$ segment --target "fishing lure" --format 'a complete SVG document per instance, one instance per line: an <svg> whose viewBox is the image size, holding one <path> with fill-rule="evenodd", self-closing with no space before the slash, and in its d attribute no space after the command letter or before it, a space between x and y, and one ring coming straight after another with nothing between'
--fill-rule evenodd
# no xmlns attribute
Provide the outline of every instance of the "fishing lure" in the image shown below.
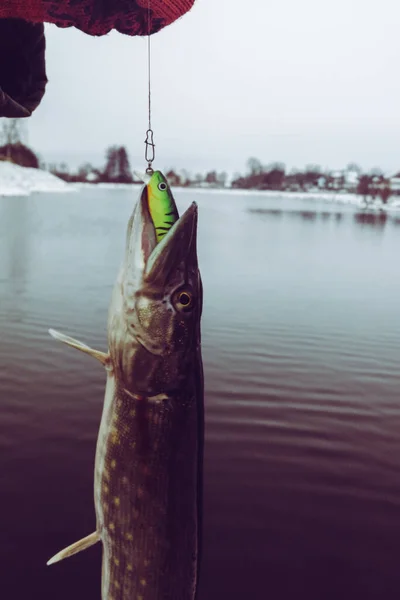
<svg viewBox="0 0 400 600"><path fill-rule="evenodd" d="M173 224L177 221L179 217L173 196L167 181L161 171L155 171L151 176L145 188L147 196L147 200L150 213L156 233L157 243L161 240L171 228Z"/></svg>

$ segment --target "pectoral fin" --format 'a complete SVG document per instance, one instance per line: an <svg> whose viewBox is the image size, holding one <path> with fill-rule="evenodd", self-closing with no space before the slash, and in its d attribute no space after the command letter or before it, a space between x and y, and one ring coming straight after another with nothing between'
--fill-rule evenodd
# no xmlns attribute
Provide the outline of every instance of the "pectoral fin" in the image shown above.
<svg viewBox="0 0 400 600"><path fill-rule="evenodd" d="M150 175L146 173L142 173L135 170L134 169L134 173L135 175L138 179L146 184L148 184L150 180Z"/></svg>
<svg viewBox="0 0 400 600"><path fill-rule="evenodd" d="M49 332L52 337L70 346L90 355L100 361L103 365L107 365L109 361L109 355L103 352L95 350L83 343L69 336L67 336L53 329L49 329Z"/></svg>
<svg viewBox="0 0 400 600"><path fill-rule="evenodd" d="M100 535L97 531L93 533L62 550L52 557L47 563L48 566L60 561L88 548L96 543L100 540Z"/></svg>

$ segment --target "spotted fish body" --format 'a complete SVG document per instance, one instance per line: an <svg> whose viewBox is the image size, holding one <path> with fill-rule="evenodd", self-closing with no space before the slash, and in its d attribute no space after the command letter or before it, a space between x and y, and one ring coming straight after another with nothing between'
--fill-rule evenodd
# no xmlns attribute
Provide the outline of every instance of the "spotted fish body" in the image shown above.
<svg viewBox="0 0 400 600"><path fill-rule="evenodd" d="M196 252L197 208L194 203L170 228L158 244L148 199L148 189L146 185L128 225L125 258L113 292L108 321L108 355L97 352L71 338L52 332L56 338L97 357L106 367L107 379L103 412L96 449L94 495L97 525L96 532L57 554L48 564L69 556L100 540L103 545L102 578L102 600L193 600L196 596L200 558L203 438L203 377L200 338L200 322L202 307L202 288Z"/></svg>
<svg viewBox="0 0 400 600"><path fill-rule="evenodd" d="M198 421L194 391L187 390L187 397L178 397L179 407L163 402L149 402L143 399L132 402L132 398L115 390L110 417L118 434L105 435L99 449L100 456L104 455L104 466L96 475L98 524L103 532L103 565L102 598L109 600L126 600L132 598L139 600L178 599L187 600L195 597L197 574L198 542L197 507L197 483ZM193 459L188 461L189 452Z"/></svg>

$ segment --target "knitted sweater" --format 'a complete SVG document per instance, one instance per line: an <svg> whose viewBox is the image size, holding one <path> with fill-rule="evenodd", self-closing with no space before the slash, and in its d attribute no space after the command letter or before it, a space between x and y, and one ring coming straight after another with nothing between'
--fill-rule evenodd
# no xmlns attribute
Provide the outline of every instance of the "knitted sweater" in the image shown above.
<svg viewBox="0 0 400 600"><path fill-rule="evenodd" d="M128 35L145 35L149 32L148 21L148 7L150 3L150 33L154 33L178 19L192 7L194 0L0 0L0 18L19 18L34 23L48 22L53 23L60 27L68 27L73 26L90 35L99 36L106 34L113 29Z"/></svg>
<svg viewBox="0 0 400 600"><path fill-rule="evenodd" d="M29 117L39 104L45 92L46 83L44 22L53 23L60 27L75 27L90 35L99 36L106 34L113 29L128 35L145 35L154 33L173 22L189 10L195 0L0 0L0 117L16 118Z"/></svg>

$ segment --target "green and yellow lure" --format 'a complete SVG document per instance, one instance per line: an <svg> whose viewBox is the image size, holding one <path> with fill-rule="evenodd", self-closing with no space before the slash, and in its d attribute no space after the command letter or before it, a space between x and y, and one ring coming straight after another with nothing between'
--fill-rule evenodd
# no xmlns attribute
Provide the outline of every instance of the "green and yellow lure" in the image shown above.
<svg viewBox="0 0 400 600"><path fill-rule="evenodd" d="M164 175L159 171L155 171L151 176L149 181L146 186L147 192L148 207L156 232L157 243L159 243L179 218L177 208L168 183Z"/></svg>

